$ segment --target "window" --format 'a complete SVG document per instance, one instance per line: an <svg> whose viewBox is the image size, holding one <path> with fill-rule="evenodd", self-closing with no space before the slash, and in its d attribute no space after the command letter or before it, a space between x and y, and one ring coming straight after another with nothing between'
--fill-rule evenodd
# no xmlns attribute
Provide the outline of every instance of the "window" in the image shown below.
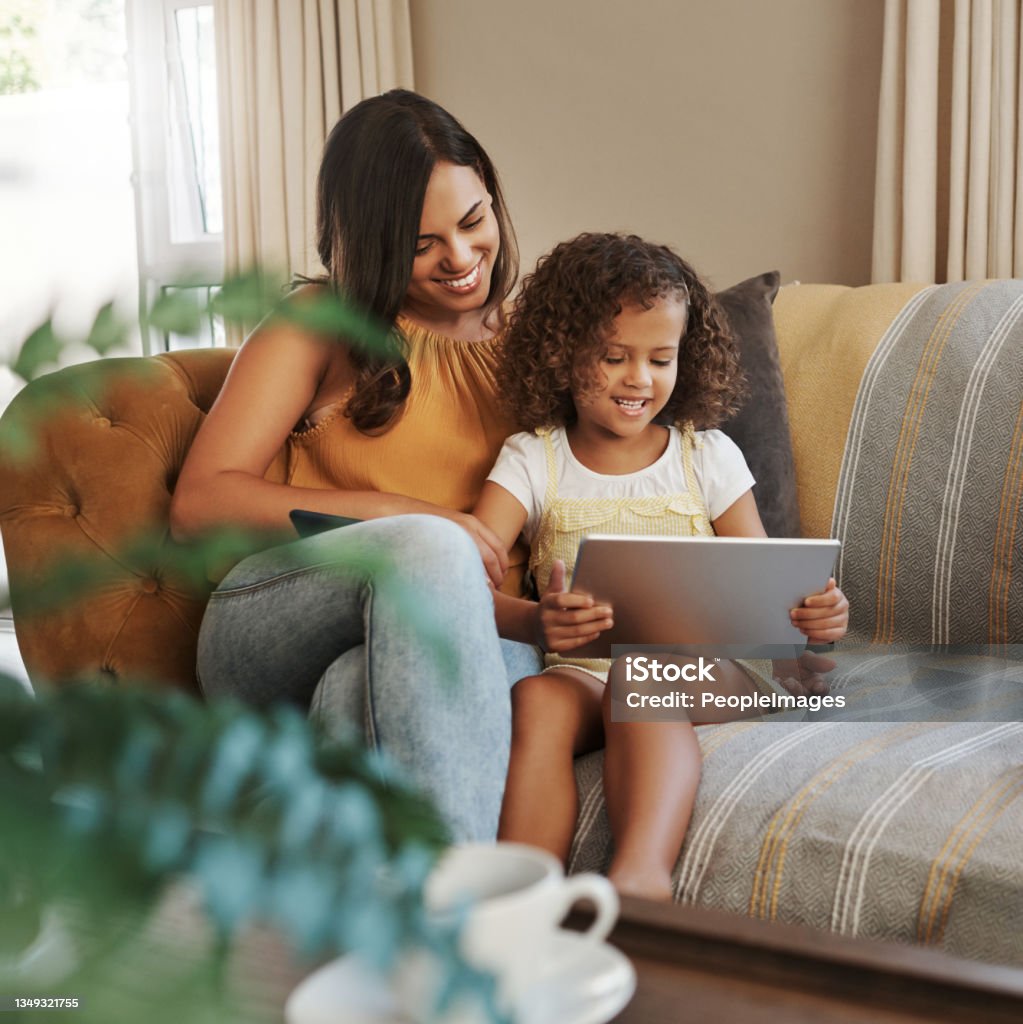
<svg viewBox="0 0 1023 1024"><path fill-rule="evenodd" d="M60 335L83 338L99 308L113 298L126 319L135 320L138 286L124 0L5 0L0 6L0 345L0 362L10 359L33 328L50 316ZM22 672L10 628L0 624L0 666ZM24 382L0 365L0 413ZM61 359L67 363L96 353L71 348ZM0 547L0 595L6 588L6 567ZM129 341L138 350L140 342L137 330ZM0 621L11 613L0 606Z"/></svg>
<svg viewBox="0 0 1023 1024"><path fill-rule="evenodd" d="M215 57L212 4L189 7L174 6L173 21L167 26L169 35L168 58L170 114L169 125L171 163L175 166L170 180L171 242L212 240L222 236L222 218Z"/></svg>
<svg viewBox="0 0 1023 1024"><path fill-rule="evenodd" d="M195 302L203 302L222 277L222 213L212 4L183 0L5 0L0 7L0 281L0 356L10 356L33 328L52 314L57 331L70 338L84 336L98 309L113 298L124 319L136 324L138 310L186 280L196 285ZM136 351L148 352L198 343L151 332L144 323L130 337ZM0 365L0 411L22 383ZM199 344L223 344L222 325L207 319ZM91 351L70 349L63 362L94 355Z"/></svg>
<svg viewBox="0 0 1023 1024"><path fill-rule="evenodd" d="M113 298L126 318L136 319L138 284L124 0L6 0L0 7L0 226L0 354L8 358L33 328L52 314L57 331L69 337L84 337L98 309ZM21 384L13 375L0 368L0 410ZM70 350L65 362L87 354ZM140 345L137 330L132 343Z"/></svg>
<svg viewBox="0 0 1023 1024"><path fill-rule="evenodd" d="M210 291L222 280L223 246L213 4L186 0L129 0L129 27L139 249L140 287L146 309L161 295L186 289L197 303L205 303ZM181 338L145 330L144 341L147 352L181 347ZM223 327L213 319L206 324L200 343L224 344Z"/></svg>

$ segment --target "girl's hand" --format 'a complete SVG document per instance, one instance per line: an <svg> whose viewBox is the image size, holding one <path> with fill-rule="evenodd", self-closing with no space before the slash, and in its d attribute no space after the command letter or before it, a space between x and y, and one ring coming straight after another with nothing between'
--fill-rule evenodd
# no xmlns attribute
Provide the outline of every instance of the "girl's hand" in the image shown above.
<svg viewBox="0 0 1023 1024"><path fill-rule="evenodd" d="M495 532L472 514L457 512L438 513L455 522L468 532L479 550L487 574L496 589L501 585L508 568L508 556L507 549Z"/></svg>
<svg viewBox="0 0 1023 1024"><path fill-rule="evenodd" d="M568 592L565 588L565 563L559 559L554 562L549 583L538 605L537 630L539 644L545 651L553 653L569 651L597 638L600 633L613 625L612 610L609 605L597 605L591 596Z"/></svg>
<svg viewBox="0 0 1023 1024"><path fill-rule="evenodd" d="M830 643L840 639L847 632L849 615L849 602L832 577L822 593L811 595L805 598L801 606L790 611L791 622L812 642Z"/></svg>
<svg viewBox="0 0 1023 1024"><path fill-rule="evenodd" d="M803 651L797 659L776 659L772 661L774 679L793 695L825 695L830 691L825 675L836 667L836 661L810 651Z"/></svg>

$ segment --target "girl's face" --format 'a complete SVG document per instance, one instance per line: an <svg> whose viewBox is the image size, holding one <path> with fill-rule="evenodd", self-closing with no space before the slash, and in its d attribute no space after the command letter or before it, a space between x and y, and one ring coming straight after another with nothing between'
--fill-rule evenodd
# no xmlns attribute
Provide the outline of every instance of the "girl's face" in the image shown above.
<svg viewBox="0 0 1023 1024"><path fill-rule="evenodd" d="M411 278L405 302L405 310L421 320L449 323L479 311L489 296L493 265L500 248L499 226L492 210L492 199L473 167L437 162L426 190Z"/></svg>
<svg viewBox="0 0 1023 1024"><path fill-rule="evenodd" d="M613 322L613 329L598 367L606 382L602 390L585 398L575 400L579 428L595 429L605 436L632 437L641 433L663 409L671 397L677 378L679 345L686 325L687 308L685 303L674 297L658 299L650 309L627 304Z"/></svg>

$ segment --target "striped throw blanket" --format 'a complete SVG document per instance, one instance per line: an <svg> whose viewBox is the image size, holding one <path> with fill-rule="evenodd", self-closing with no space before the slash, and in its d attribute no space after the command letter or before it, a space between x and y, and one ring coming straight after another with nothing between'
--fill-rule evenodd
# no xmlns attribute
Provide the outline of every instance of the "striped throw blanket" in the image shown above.
<svg viewBox="0 0 1023 1024"><path fill-rule="evenodd" d="M852 607L852 639L872 643L1000 644L1023 640L1023 372L1023 280L932 286L893 285L851 289L803 286L783 290L778 301L778 327L792 426L802 517L809 536L835 536L844 542L837 572Z"/></svg>
<svg viewBox="0 0 1023 1024"><path fill-rule="evenodd" d="M705 765L693 817L675 874L677 901L765 919L804 924L850 936L929 945L964 957L1023 966L1023 936L1020 922L1023 834L1023 723L778 723L768 722L699 727ZM577 760L581 811L570 871L606 870L610 855L610 837L601 788L602 753Z"/></svg>

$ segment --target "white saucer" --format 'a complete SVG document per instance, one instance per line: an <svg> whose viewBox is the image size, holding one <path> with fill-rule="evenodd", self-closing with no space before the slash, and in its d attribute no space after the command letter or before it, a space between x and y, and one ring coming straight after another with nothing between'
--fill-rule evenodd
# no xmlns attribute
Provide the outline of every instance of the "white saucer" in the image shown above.
<svg viewBox="0 0 1023 1024"><path fill-rule="evenodd" d="M547 977L540 977L523 995L516 1007L516 1024L603 1024L619 1013L630 1001L636 989L636 973L630 961L619 951L607 943L589 941L577 933L560 931L551 944L550 959L556 961L563 957L571 966Z"/></svg>
<svg viewBox="0 0 1023 1024"><path fill-rule="evenodd" d="M561 931L552 939L550 961L571 962L567 969L536 980L518 1001L515 1010L516 1024L604 1024L626 1006L635 991L636 977L632 964L618 950L603 942L594 943L573 932ZM291 994L285 1007L286 1024L409 1024L414 1019L403 1013L385 980L368 968L353 954L337 959L318 969L301 982Z"/></svg>
<svg viewBox="0 0 1023 1024"><path fill-rule="evenodd" d="M369 968L356 955L346 955L328 963L305 978L292 992L285 1005L285 1021L289 1024L389 1024L403 1020L395 999L383 979Z"/></svg>

